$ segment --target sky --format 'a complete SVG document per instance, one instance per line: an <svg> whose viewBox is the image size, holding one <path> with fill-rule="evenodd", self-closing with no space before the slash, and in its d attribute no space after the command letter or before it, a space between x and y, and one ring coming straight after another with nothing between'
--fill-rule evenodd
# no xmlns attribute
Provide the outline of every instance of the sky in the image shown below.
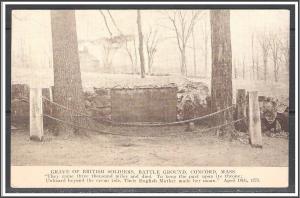
<svg viewBox="0 0 300 198"><path fill-rule="evenodd" d="M21 64L25 64L30 68L40 68L49 67L52 61L52 47L50 17L50 10L13 10L12 29L12 68L16 67ZM233 59L238 61L245 60L246 65L250 65L252 52L251 47L251 39L252 33L257 36L266 32L285 34L289 32L289 10L230 10L231 39ZM144 35L148 33L150 27L157 29L161 39L157 47L157 54L154 61L153 70L157 72L166 73L180 73L180 63L178 47L177 46L174 31L170 30L171 24L166 17L167 10L141 10L142 23L142 27ZM77 34L78 40L94 40L109 36L102 16L98 10L76 10L76 18ZM203 27L206 25L208 33L210 28L209 15L207 10L201 12L201 16L195 26L196 53L197 75L205 75L204 64L204 44ZM136 14L136 10L112 10L111 13L118 27L123 33L137 35ZM129 59L124 50L119 50L114 57L113 63L114 67L122 67L122 64L130 64ZM193 56L193 50L189 48L187 51L188 74L193 74L194 69ZM91 53L101 61L102 55L101 46L92 48ZM110 21L109 25L114 36L119 32ZM210 69L210 45L209 43L208 64ZM259 47L255 41L255 51L259 52ZM25 57L23 61L20 61L20 57ZM192 39L190 37L189 43L190 47ZM238 69L241 69L241 64L238 64Z"/></svg>

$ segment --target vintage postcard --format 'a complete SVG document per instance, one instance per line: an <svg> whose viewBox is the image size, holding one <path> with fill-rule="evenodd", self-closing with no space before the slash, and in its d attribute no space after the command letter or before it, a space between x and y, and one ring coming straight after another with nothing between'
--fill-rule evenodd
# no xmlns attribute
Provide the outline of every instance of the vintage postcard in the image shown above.
<svg viewBox="0 0 300 198"><path fill-rule="evenodd" d="M5 168L3 178L6 182L4 190L7 194L56 193L67 197L64 193L91 192L101 196L108 192L117 195L132 193L216 194L221 196L223 192L240 194L256 192L265 195L279 193L294 196L297 192L297 155L298 139L295 107L298 103L296 86L298 82L296 46L298 27L295 21L298 13L296 2L275 3L253 2L228 4L224 2L188 2L117 3L101 2L6 2L1 5L4 25L2 29L4 36L2 68L5 74L4 96L6 112L4 117L6 125L2 131Z"/></svg>

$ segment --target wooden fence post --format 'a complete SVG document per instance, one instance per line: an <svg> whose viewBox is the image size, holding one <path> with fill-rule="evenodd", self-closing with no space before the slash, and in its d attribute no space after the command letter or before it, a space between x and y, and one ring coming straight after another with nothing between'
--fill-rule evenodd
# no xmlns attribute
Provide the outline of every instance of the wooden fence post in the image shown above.
<svg viewBox="0 0 300 198"><path fill-rule="evenodd" d="M248 127L250 139L250 143L253 147L257 147L262 148L262 142L261 125L260 112L258 99L258 95L257 91L252 91L248 93Z"/></svg>
<svg viewBox="0 0 300 198"><path fill-rule="evenodd" d="M51 85L49 88L49 98L52 103L53 101L53 90Z"/></svg>
<svg viewBox="0 0 300 198"><path fill-rule="evenodd" d="M30 138L31 140L35 140L42 141L43 137L43 118L42 95L42 88L30 87Z"/></svg>

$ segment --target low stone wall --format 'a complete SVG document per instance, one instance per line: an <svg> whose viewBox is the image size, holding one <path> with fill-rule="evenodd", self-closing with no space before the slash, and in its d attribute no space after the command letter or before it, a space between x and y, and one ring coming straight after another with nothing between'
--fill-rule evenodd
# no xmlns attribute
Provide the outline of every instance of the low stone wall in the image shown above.
<svg viewBox="0 0 300 198"><path fill-rule="evenodd" d="M11 123L15 126L21 127L24 128L29 128L29 86L24 84L15 84L11 86ZM51 114L51 106L48 102L44 101L43 102L43 112L49 114ZM47 98L50 98L50 93L49 88L43 88L42 91L42 95ZM46 126L51 122L48 118L44 118L44 123Z"/></svg>
<svg viewBox="0 0 300 198"><path fill-rule="evenodd" d="M29 88L27 85L21 84L15 84L11 86L11 121L13 125L21 126L26 128L29 127Z"/></svg>
<svg viewBox="0 0 300 198"><path fill-rule="evenodd" d="M84 93L85 99L85 106L89 114L90 115L96 118L102 118L110 120L111 118L111 102L110 89L94 88L94 91L92 92L86 92Z"/></svg>
<svg viewBox="0 0 300 198"><path fill-rule="evenodd" d="M192 99L194 113L187 116L199 116L208 113L207 108L207 103L206 98L208 94L208 88L188 83L177 88L177 86L173 85L169 87L150 87L142 89L140 88L135 89L129 88L110 89L100 88L96 88L90 89L84 93L85 101L85 105L88 114L96 118L112 120L112 116L115 115L115 121L120 121L125 122L129 121L160 122L169 122L183 119L185 113L185 118L190 112L186 111L185 107L189 100L188 98ZM24 125L27 127L29 124L29 86L22 84L16 84L11 87L12 104L11 108L12 114L12 123L15 125ZM48 101L43 101L43 109L46 114L51 114L51 106ZM44 97L49 98L49 89L43 89L42 93ZM129 100L118 96L121 92L129 97L131 95L132 99ZM120 107L119 111L117 107L113 108L116 113L112 113L112 101ZM51 121L47 118L44 118L44 124L46 125ZM133 120L130 116L135 117ZM131 111L136 108L136 111ZM122 110L120 108L127 108ZM118 116L117 114L123 114Z"/></svg>
<svg viewBox="0 0 300 198"><path fill-rule="evenodd" d="M187 119L204 115L210 113L209 108L210 104L208 88L202 84L194 84L188 83L176 88L167 88L163 89L159 88L148 89L114 89L94 88L92 92L85 92L85 106L88 114L96 118L127 122L149 122L171 122L171 121ZM288 117L289 113L288 104L271 97L259 97L262 123L263 130L270 130L276 126L275 119L279 123L282 130L288 131ZM11 121L14 126L25 128L29 128L29 86L22 84L15 84L11 86ZM49 102L43 101L43 109L44 113L51 114L51 106ZM47 98L50 96L49 89L45 88L42 91L43 96ZM45 116L44 121L45 127L54 122ZM265 116L271 113L270 117Z"/></svg>

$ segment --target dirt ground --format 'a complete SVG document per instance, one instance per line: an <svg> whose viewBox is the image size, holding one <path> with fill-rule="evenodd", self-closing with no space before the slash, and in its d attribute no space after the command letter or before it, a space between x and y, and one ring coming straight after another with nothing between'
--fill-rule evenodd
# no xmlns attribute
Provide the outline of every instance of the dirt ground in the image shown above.
<svg viewBox="0 0 300 198"><path fill-rule="evenodd" d="M125 128L111 127L107 129L111 132L122 134L120 135L108 135L92 133L87 137L82 137L75 136L65 140L57 136L53 136L47 131L43 142L29 141L29 132L22 130L13 130L11 138L11 154L12 165L79 165L116 166L288 166L288 139L263 136L263 148L253 148L249 145L237 140L230 141L226 139L218 138L213 131L199 132L185 132L183 126L178 126L174 127L152 128Z"/></svg>

